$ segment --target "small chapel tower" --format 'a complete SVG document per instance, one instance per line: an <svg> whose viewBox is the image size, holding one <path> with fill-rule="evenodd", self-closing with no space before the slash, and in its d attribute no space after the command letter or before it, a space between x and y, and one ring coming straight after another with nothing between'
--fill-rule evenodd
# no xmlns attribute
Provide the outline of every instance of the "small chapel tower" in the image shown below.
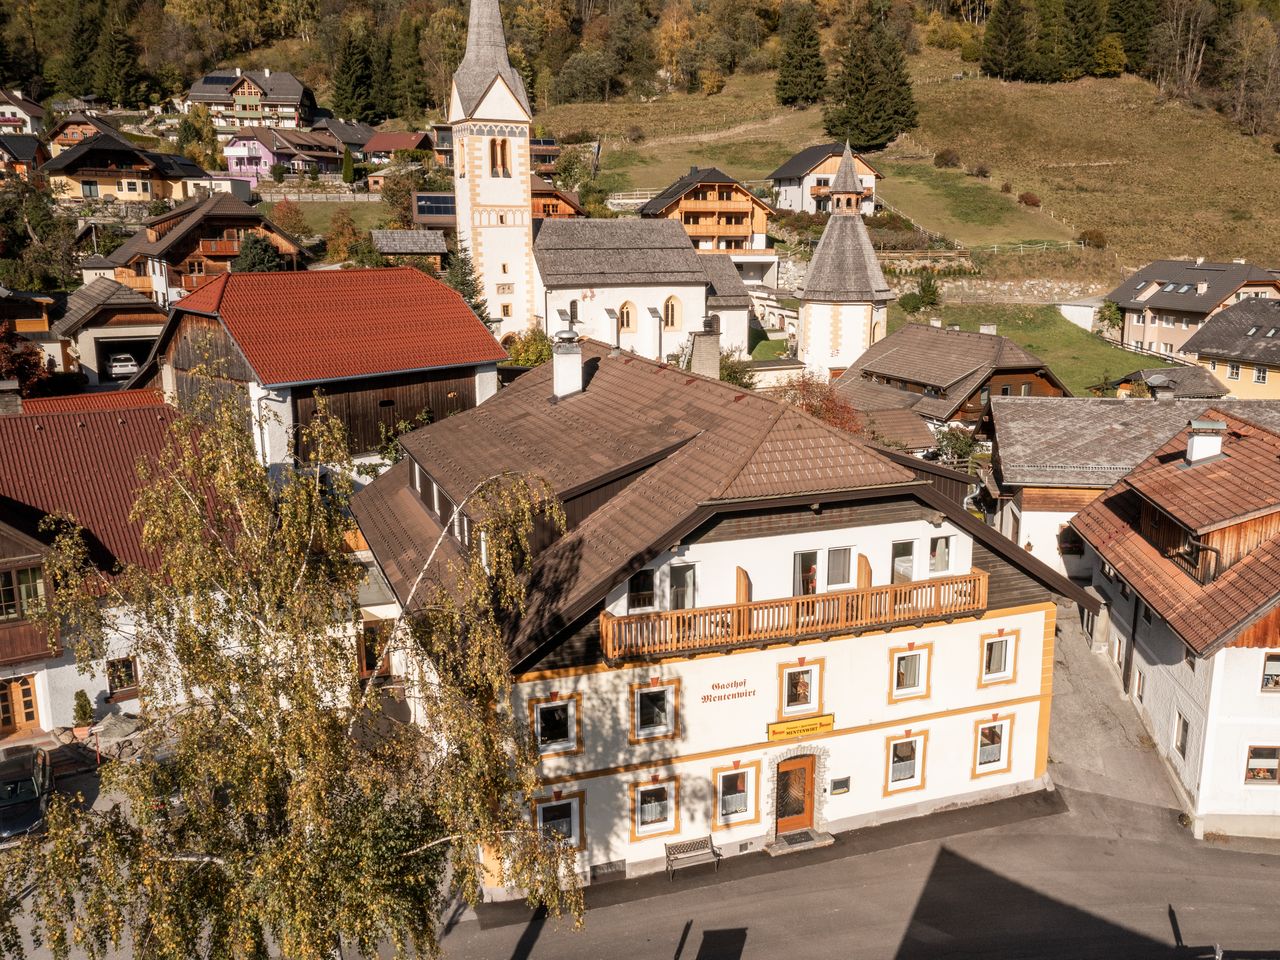
<svg viewBox="0 0 1280 960"><path fill-rule="evenodd" d="M859 211L861 192L851 148L847 145L830 187L831 215L809 265L807 274L797 293L801 302L797 335L797 356L813 373L835 378L872 344L886 336L886 310L891 294Z"/></svg>
<svg viewBox="0 0 1280 960"><path fill-rule="evenodd" d="M495 333L501 338L524 330L535 321L535 267L532 248L530 126L531 109L523 80L509 61L498 0L471 0L466 52L453 78L448 119L453 131L455 185L458 243L470 252L480 280Z"/></svg>

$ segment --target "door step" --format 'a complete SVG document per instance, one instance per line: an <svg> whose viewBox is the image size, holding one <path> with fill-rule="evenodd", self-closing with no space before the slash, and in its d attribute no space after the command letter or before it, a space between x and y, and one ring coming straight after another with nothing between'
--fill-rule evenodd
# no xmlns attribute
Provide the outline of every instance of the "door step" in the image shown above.
<svg viewBox="0 0 1280 960"><path fill-rule="evenodd" d="M764 851L771 856L779 856L802 851L826 847L834 844L835 839L831 834L813 829L807 829L778 835L775 840L764 847Z"/></svg>

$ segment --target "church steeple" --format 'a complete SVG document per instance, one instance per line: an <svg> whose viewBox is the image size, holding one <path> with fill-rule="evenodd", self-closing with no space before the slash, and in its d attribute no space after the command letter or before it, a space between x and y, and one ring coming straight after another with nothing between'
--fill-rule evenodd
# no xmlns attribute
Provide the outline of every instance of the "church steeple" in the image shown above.
<svg viewBox="0 0 1280 960"><path fill-rule="evenodd" d="M460 116L450 116L451 122L473 116L496 79L501 78L529 119L532 115L524 82L509 60L498 0L471 0L466 48L463 58L453 77L456 99L455 109L460 110Z"/></svg>
<svg viewBox="0 0 1280 960"><path fill-rule="evenodd" d="M855 161L849 144L846 140L843 154L829 189L833 214L858 214L858 208L863 189L857 174Z"/></svg>

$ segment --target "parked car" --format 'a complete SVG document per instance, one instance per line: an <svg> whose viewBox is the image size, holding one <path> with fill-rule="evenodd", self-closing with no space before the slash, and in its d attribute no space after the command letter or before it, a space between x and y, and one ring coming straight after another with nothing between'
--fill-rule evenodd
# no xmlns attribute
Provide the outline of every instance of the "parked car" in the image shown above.
<svg viewBox="0 0 1280 960"><path fill-rule="evenodd" d="M110 355L108 363L108 373L112 378L119 379L137 374L139 370L139 365L137 361L132 355L125 353Z"/></svg>
<svg viewBox="0 0 1280 960"><path fill-rule="evenodd" d="M25 836L42 829L53 785L52 763L48 752L42 748L31 746L19 746L0 750L0 849L15 845Z"/></svg>

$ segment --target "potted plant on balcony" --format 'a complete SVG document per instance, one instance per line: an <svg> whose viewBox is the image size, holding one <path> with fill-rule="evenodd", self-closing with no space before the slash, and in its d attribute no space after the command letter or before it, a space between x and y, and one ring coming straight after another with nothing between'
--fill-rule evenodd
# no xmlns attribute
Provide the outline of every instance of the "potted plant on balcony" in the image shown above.
<svg viewBox="0 0 1280 960"><path fill-rule="evenodd" d="M74 708L73 712L74 732L78 739L85 739L95 720L94 712L91 700L85 690L81 689L76 691L74 698Z"/></svg>

